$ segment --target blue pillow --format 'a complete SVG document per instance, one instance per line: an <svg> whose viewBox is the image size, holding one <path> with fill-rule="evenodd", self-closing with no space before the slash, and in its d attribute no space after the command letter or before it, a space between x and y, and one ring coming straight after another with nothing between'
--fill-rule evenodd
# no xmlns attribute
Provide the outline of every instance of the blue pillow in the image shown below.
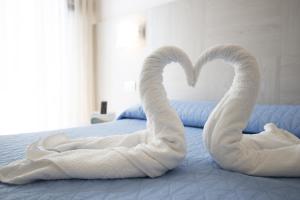
<svg viewBox="0 0 300 200"><path fill-rule="evenodd" d="M179 116L185 126L198 127L202 128L207 120L210 113L212 111L216 104L215 102L207 101L196 102L188 101L178 101L172 100L170 103L173 108L175 109ZM136 105L127 109L123 112L121 114L118 118L119 119L125 119L123 118L132 119L137 119L146 120L146 117L144 112L141 106L140 105Z"/></svg>
<svg viewBox="0 0 300 200"><path fill-rule="evenodd" d="M135 119L146 120L146 116L141 105L138 105L131 107L122 112L118 117L117 120L122 119Z"/></svg>
<svg viewBox="0 0 300 200"><path fill-rule="evenodd" d="M271 122L275 124L280 128L282 128L300 137L300 105L256 105L249 120L248 124L244 131L244 132L249 133L257 133L263 131L263 126L267 123ZM203 128L207 120L209 115L215 106L217 102L207 101L200 101L196 102L188 101L176 101L171 101L171 105L177 112L184 125L186 126ZM118 118L119 119L129 118L130 119L137 119L146 120L146 117L141 106L134 106L124 111Z"/></svg>
<svg viewBox="0 0 300 200"><path fill-rule="evenodd" d="M260 132L264 130L263 127L266 123L270 123L271 122L275 124L280 128L284 129L294 134L299 137L300 137L300 105L256 105L254 111L253 111L246 128L245 131L251 133L256 133Z"/></svg>

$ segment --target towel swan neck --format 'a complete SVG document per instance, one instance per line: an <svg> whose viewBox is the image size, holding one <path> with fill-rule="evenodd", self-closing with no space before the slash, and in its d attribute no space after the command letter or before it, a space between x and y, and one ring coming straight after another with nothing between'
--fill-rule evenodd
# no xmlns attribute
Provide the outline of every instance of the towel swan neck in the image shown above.
<svg viewBox="0 0 300 200"><path fill-rule="evenodd" d="M164 86L163 85L163 71L166 66L172 62L177 63L182 67L185 73L188 85L192 86L195 84L194 75L194 71L193 66L187 55L183 51L176 47L171 46L167 46L158 49L149 56L145 60L140 76L140 85L139 89L140 93L140 97L147 119L149 129L152 130L158 127L164 127L164 124L170 124L170 127L179 129L171 125L174 119L177 125L182 124L176 113L173 109L169 104ZM173 120L168 121L160 117L161 112ZM152 132L159 132L159 130L155 130Z"/></svg>
<svg viewBox="0 0 300 200"><path fill-rule="evenodd" d="M235 45L219 45L206 50L200 57L200 58L196 64L196 74L198 78L201 69L204 65L211 61L219 59L230 65L234 68L234 73L235 73L233 81L230 87L211 114L207 122L215 122L210 124L204 128L204 139L206 147L208 148L212 145L216 145L224 138L220 137L217 138L205 133L209 132L218 132L211 129L219 129L226 127L226 129L231 129L235 136L231 142L239 142L242 138L241 132L242 132L251 114L251 112L255 104L259 90L260 80L259 68L256 59L242 47ZM235 113L231 116L231 112L234 108L242 111ZM223 119L226 115L231 117L226 120ZM223 135L221 136L227 137L227 135Z"/></svg>
<svg viewBox="0 0 300 200"><path fill-rule="evenodd" d="M217 105L210 115L205 125L203 133L203 140L206 147L210 154L214 159L222 168L251 175L264 176L283 176L300 177L300 140L287 131L278 128L273 124L266 124L263 132L253 135L247 135L242 133L243 129L245 128L258 95L260 80L259 68L255 58L243 48L235 45L221 45L206 50L201 56L196 65L196 73L198 77L201 68L208 62L216 59L220 59L228 63L234 67L235 75L231 86Z"/></svg>

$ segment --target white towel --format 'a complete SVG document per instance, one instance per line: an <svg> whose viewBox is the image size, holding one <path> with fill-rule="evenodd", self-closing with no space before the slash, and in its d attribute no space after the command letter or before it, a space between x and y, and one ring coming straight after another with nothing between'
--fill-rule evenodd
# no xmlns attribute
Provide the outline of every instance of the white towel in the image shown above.
<svg viewBox="0 0 300 200"><path fill-rule="evenodd" d="M166 47L158 50L148 57L145 62L140 77L140 96L145 113L147 117L147 129L130 134L107 136L109 137L92 138L70 139L66 136L61 134L51 136L33 143L28 147L25 159L16 161L0 168L0 181L4 183L17 184L23 184L37 180L66 179L72 178L91 179L105 179L135 177L157 177L174 168L182 161L186 153L186 147L183 126L175 111L170 107L165 90L162 84L163 79L162 75L164 67L169 63L173 61L181 64L185 71L190 85L194 84L193 68L191 63L185 53L178 49L173 47Z"/></svg>
<svg viewBox="0 0 300 200"><path fill-rule="evenodd" d="M242 131L245 127L255 104L259 88L260 76L258 65L255 58L244 49L238 46L230 45L217 46L207 50L203 53L196 66L198 76L201 67L211 60L217 59L221 59L234 66L235 76L231 87L218 104L210 115L208 120L205 125L203 135L205 145L211 155L218 164L225 169L231 170L251 175L264 176L273 176L296 177L300 177L300 140L292 134L284 130L278 128L273 124L269 124L265 125L265 131L258 134L251 135L243 134Z"/></svg>

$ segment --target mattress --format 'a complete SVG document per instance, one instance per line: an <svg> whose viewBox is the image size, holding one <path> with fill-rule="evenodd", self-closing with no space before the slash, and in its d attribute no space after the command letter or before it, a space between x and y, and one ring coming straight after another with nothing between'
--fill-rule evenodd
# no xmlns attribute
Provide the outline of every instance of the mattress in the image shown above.
<svg viewBox="0 0 300 200"><path fill-rule="evenodd" d="M129 199L198 199L246 199L274 199L272 200L292 199L299 200L300 196L300 178L276 178L254 177L228 171L222 169L213 161L204 148L201 135L203 129L196 127L185 127L188 151L185 159L182 164L173 170L162 176L157 178L139 178L108 180L72 180L40 181L25 185L16 186L12 185L0 184L0 200L25 199L89 199L120 199L124 200ZM126 119L123 114L123 118L113 122L93 125L86 127L75 128L64 130L68 135L74 137L101 136L135 131L145 128L146 121L139 119ZM26 146L41 137L52 134L56 132L31 133L12 136L0 136L0 166L15 160L23 158Z"/></svg>

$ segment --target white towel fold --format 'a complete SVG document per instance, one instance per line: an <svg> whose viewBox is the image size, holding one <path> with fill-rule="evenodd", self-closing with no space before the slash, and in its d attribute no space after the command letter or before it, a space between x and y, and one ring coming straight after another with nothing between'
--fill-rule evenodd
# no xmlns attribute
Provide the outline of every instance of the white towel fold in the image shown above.
<svg viewBox="0 0 300 200"><path fill-rule="evenodd" d="M140 77L140 95L143 107L147 117L147 129L130 134L107 136L109 137L92 138L70 139L66 136L61 134L51 136L36 142L28 147L25 159L16 161L0 168L0 181L5 183L18 184L22 184L38 180L63 179L75 178L88 179L105 179L149 176L150 177L157 177L174 168L182 161L186 153L186 147L183 126L175 111L170 107L165 90L162 84L163 79L162 75L163 69L167 64L173 61L181 64L185 71L190 85L194 83L193 68L191 63L184 52L174 47L166 47L158 50L148 57L145 62Z"/></svg>
<svg viewBox="0 0 300 200"><path fill-rule="evenodd" d="M200 58L196 66L198 75L202 66L208 62L215 59L221 59L234 66L235 76L231 87L218 104L210 115L208 120L205 125L203 135L205 145L211 155L218 164L226 169L235 171L251 175L264 176L273 176L296 177L300 177L300 140L294 135L284 130L278 128L273 124L265 124L265 131L258 134L251 135L243 134L242 131L246 126L252 110L255 104L259 88L260 76L258 65L255 58L244 49L238 46L230 45L223 45L214 47L205 51Z"/></svg>

